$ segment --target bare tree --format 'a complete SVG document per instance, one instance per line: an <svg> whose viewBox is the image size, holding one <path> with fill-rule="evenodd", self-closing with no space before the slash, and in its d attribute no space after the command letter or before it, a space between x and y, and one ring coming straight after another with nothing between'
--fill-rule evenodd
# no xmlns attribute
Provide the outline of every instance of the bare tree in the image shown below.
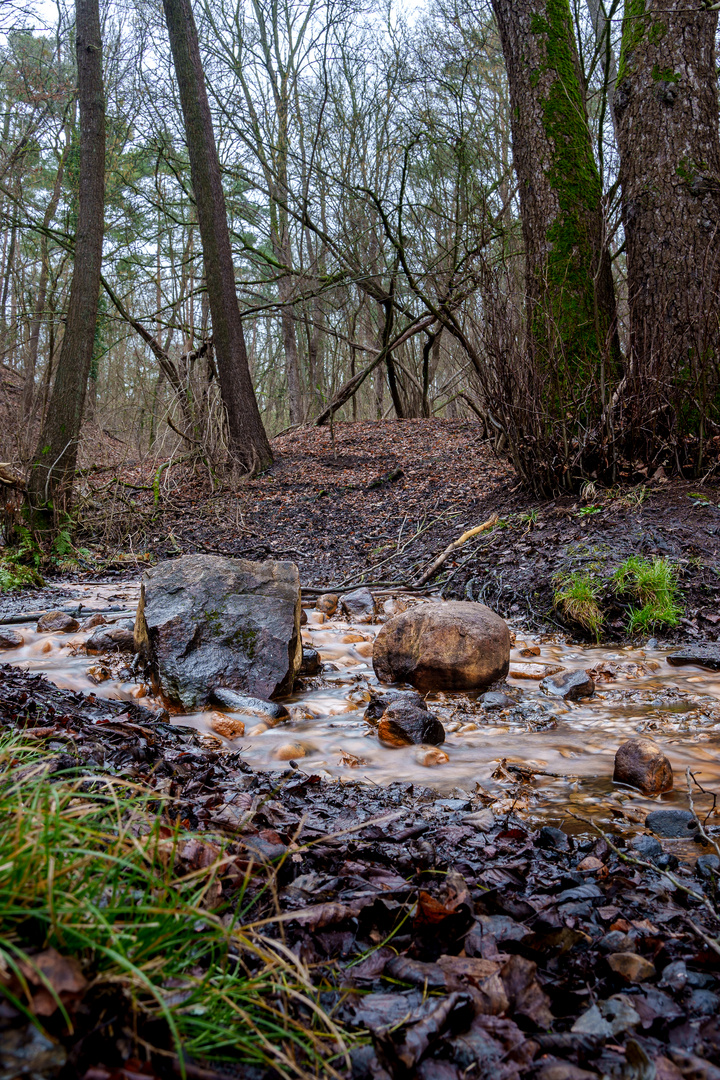
<svg viewBox="0 0 720 1080"><path fill-rule="evenodd" d="M189 0L164 0L165 16L181 100L198 222L201 238L218 373L223 400L227 412L231 455L252 474L272 464L272 452L263 426L249 372L246 348L235 283L235 275L221 174L200 54L196 27Z"/></svg>
<svg viewBox="0 0 720 1080"><path fill-rule="evenodd" d="M50 401L30 473L28 492L34 523L47 525L58 521L69 505L89 374L93 357L103 250L105 165L105 104L103 80L102 47L98 0L76 0L76 46L80 132L79 198L74 267L65 331Z"/></svg>

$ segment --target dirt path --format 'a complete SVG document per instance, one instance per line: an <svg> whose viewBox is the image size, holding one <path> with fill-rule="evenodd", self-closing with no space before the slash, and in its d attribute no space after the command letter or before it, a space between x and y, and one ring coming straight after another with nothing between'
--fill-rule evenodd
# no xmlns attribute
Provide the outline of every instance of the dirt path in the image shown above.
<svg viewBox="0 0 720 1080"><path fill-rule="evenodd" d="M468 421L414 420L337 425L332 436L329 429L302 429L274 440L276 461L270 472L249 483L210 492L206 471L194 473L185 465L165 469L159 482L148 466L123 472L125 508L112 505L106 472L90 481L98 490L99 514L84 541L91 545L112 528L124 549L161 558L198 550L259 559L284 557L298 563L304 588L342 587L360 582L414 582L442 550L465 531L497 513L499 526L474 540L445 565L433 582L448 597L480 600L531 625L556 625L559 617L553 607L554 575L587 569L603 579L628 555L665 556L678 567L685 610L682 623L665 637L716 639L720 630L720 485L667 481L662 475L630 489L596 490L539 503L518 486L512 470L479 438L480 426ZM610 609L604 633L610 638L623 636L623 611Z"/></svg>

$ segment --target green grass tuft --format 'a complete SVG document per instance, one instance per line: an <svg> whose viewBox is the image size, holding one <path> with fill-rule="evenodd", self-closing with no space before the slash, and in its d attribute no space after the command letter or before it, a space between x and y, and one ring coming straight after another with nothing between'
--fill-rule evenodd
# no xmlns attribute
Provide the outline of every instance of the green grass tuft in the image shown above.
<svg viewBox="0 0 720 1080"><path fill-rule="evenodd" d="M598 638L604 621L604 616L598 601L604 586L589 574L578 571L566 578L557 579L558 587L554 595L554 604L567 618Z"/></svg>
<svg viewBox="0 0 720 1080"><path fill-rule="evenodd" d="M249 924L250 901L245 899L253 870L234 858L225 840L184 830L164 815L162 799L154 792L112 777L48 777L42 753L16 735L0 741L0 991L40 1028L43 1021L33 1011L33 957L49 947L79 962L89 982L121 990L139 1029L159 1022L169 1033L178 1058L270 1064L284 1077L336 1075L328 1059L344 1053L343 1042L332 1021L319 1006L306 968L290 951ZM68 1026L72 1018L72 1003L46 984ZM221 900L220 882L228 873L233 866L232 903ZM273 894L272 870L267 870L266 902ZM193 863L187 854L193 847L203 855Z"/></svg>
<svg viewBox="0 0 720 1080"><path fill-rule="evenodd" d="M617 593L627 595L639 604L629 610L627 629L629 633L648 633L664 626L673 627L677 625L684 609L681 603L675 565L665 558L656 557L651 560L638 556L631 556L620 565L613 575L612 581Z"/></svg>

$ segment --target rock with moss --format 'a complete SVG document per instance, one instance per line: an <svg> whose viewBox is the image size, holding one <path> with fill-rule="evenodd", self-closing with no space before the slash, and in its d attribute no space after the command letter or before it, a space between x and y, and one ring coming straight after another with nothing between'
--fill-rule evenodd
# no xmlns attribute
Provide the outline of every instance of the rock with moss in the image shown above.
<svg viewBox="0 0 720 1080"><path fill-rule="evenodd" d="M188 555L150 569L144 574L135 625L135 647L147 664L153 685L169 705L189 711L206 706L215 688L222 687L265 700L291 691L302 657L300 630L301 604L298 568L291 562L268 561L260 563L208 555Z"/></svg>

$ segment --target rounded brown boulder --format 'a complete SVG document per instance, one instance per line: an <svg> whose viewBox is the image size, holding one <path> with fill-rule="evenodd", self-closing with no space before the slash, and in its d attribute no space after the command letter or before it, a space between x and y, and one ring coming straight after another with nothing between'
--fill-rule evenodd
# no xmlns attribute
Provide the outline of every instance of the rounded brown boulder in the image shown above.
<svg viewBox="0 0 720 1080"><path fill-rule="evenodd" d="M382 683L407 682L422 691L456 690L460 691L484 688L507 674L509 669L510 633L504 621L486 606L469 602L454 601L443 603L430 603L418 605L394 617L383 626L374 642L373 665L377 676Z"/></svg>
<svg viewBox="0 0 720 1080"><path fill-rule="evenodd" d="M673 772L671 763L659 747L649 739L638 738L626 741L618 748L615 758L614 781L639 789L643 794L654 796L673 789Z"/></svg>

